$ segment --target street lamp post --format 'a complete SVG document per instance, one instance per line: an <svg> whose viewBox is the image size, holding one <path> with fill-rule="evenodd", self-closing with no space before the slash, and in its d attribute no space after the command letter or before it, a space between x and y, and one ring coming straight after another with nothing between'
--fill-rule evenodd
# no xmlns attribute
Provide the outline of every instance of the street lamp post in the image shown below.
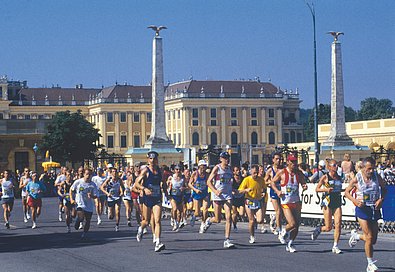
<svg viewBox="0 0 395 272"><path fill-rule="evenodd" d="M316 32L315 15L315 11L313 3L312 4L306 3L310 10L312 17L313 21L313 25L314 47L314 98L315 102L314 107L314 131L315 151L315 164L318 164L319 158L319 153L318 132L318 122L317 118L318 110L317 86L317 71L316 50Z"/></svg>
<svg viewBox="0 0 395 272"><path fill-rule="evenodd" d="M36 142L33 147L33 149L35 157L34 164L35 172L37 172L37 152L39 148L38 147Z"/></svg>

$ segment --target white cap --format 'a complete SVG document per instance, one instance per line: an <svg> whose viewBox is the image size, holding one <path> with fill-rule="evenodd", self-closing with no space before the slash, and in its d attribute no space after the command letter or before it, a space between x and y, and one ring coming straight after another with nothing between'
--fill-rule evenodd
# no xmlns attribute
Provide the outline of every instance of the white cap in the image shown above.
<svg viewBox="0 0 395 272"><path fill-rule="evenodd" d="M109 169L114 167L113 166L110 162L110 164L107 164L107 168Z"/></svg>
<svg viewBox="0 0 395 272"><path fill-rule="evenodd" d="M198 166L205 165L203 166L207 166L207 162L205 160L201 160L198 162Z"/></svg>
<svg viewBox="0 0 395 272"><path fill-rule="evenodd" d="M324 160L320 160L318 164L323 167L327 166L326 165Z"/></svg>

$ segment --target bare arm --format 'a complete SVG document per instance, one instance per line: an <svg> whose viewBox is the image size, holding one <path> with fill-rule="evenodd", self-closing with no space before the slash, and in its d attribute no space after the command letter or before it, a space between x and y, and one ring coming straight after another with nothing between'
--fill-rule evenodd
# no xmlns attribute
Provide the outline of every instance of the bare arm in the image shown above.
<svg viewBox="0 0 395 272"><path fill-rule="evenodd" d="M329 193L333 191L333 188L321 188L327 181L327 176L325 175L323 176L322 176L318 183L317 183L315 191L318 192L324 192Z"/></svg>
<svg viewBox="0 0 395 272"><path fill-rule="evenodd" d="M363 207L364 204L363 203L361 200L358 200L351 195L351 191L355 188L356 188L357 180L356 178L353 178L350 182L348 186L345 190L345 195L349 200L353 202L354 205L359 207Z"/></svg>
<svg viewBox="0 0 395 272"><path fill-rule="evenodd" d="M207 180L207 184L208 186L214 194L218 195L222 192L220 192L215 188L213 183L212 183L214 178L216 175L218 171L218 166L215 166L209 176Z"/></svg>
<svg viewBox="0 0 395 272"><path fill-rule="evenodd" d="M147 167L146 169L145 167L141 172L139 176L136 179L135 183L135 187L143 192L147 195L151 195L151 191L143 186L144 177L145 177L148 171Z"/></svg>
<svg viewBox="0 0 395 272"><path fill-rule="evenodd" d="M281 181L281 176L283 175L284 171L285 170L282 170L278 171L276 175L271 179L270 183L271 187L278 196L281 197L282 193L280 190L278 190L275 184L276 182Z"/></svg>

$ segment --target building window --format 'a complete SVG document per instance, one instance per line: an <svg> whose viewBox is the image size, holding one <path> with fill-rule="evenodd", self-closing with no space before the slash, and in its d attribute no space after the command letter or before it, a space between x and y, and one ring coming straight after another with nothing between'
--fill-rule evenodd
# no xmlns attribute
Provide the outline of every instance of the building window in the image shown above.
<svg viewBox="0 0 395 272"><path fill-rule="evenodd" d="M140 135L134 135L134 147L139 148L140 146Z"/></svg>
<svg viewBox="0 0 395 272"><path fill-rule="evenodd" d="M275 133L274 132L270 132L269 135L269 144L275 144Z"/></svg>
<svg viewBox="0 0 395 272"><path fill-rule="evenodd" d="M211 118L216 118L217 116L217 112L216 108L211 108L210 113Z"/></svg>
<svg viewBox="0 0 395 272"><path fill-rule="evenodd" d="M199 145L199 134L196 132L195 131L192 135L192 145L197 145L195 146Z"/></svg>
<svg viewBox="0 0 395 272"><path fill-rule="evenodd" d="M211 145L216 145L218 144L217 139L217 134L216 132L212 132L210 136L210 141Z"/></svg>
<svg viewBox="0 0 395 272"><path fill-rule="evenodd" d="M120 122L124 123L125 121L126 123L126 112L121 112L120 115Z"/></svg>
<svg viewBox="0 0 395 272"><path fill-rule="evenodd" d="M250 163L255 164L259 164L259 156L257 155L252 155L252 162Z"/></svg>
<svg viewBox="0 0 395 272"><path fill-rule="evenodd" d="M11 119L15 120L16 118L17 120L17 115L11 115Z"/></svg>
<svg viewBox="0 0 395 272"><path fill-rule="evenodd" d="M146 115L147 122L152 122L152 113L151 112L147 112Z"/></svg>
<svg viewBox="0 0 395 272"><path fill-rule="evenodd" d="M289 143L289 133L284 133L283 137L283 141L285 144Z"/></svg>
<svg viewBox="0 0 395 272"><path fill-rule="evenodd" d="M127 146L127 136L125 135L121 135L120 142L121 146L119 147L123 148L126 148Z"/></svg>
<svg viewBox="0 0 395 272"><path fill-rule="evenodd" d="M298 143L302 142L302 133L298 132L297 135L297 141Z"/></svg>
<svg viewBox="0 0 395 272"><path fill-rule="evenodd" d="M231 108L231 118L237 118L237 109L235 108Z"/></svg>
<svg viewBox="0 0 395 272"><path fill-rule="evenodd" d="M237 126L237 119L232 119L231 122L231 126Z"/></svg>
<svg viewBox="0 0 395 272"><path fill-rule="evenodd" d="M217 126L217 123L215 119L213 120L214 119L210 120L210 125L213 126Z"/></svg>
<svg viewBox="0 0 395 272"><path fill-rule="evenodd" d="M252 132L251 135L251 144L255 146L258 144L258 134L256 132Z"/></svg>
<svg viewBox="0 0 395 272"><path fill-rule="evenodd" d="M140 122L140 113L138 112L134 112L133 119L134 122L136 123Z"/></svg>
<svg viewBox="0 0 395 272"><path fill-rule="evenodd" d="M3 120L4 118L4 117L3 113L0 113L0 120Z"/></svg>
<svg viewBox="0 0 395 272"><path fill-rule="evenodd" d="M257 126L258 124L257 120L256 119L252 119L251 122L251 126Z"/></svg>
<svg viewBox="0 0 395 272"><path fill-rule="evenodd" d="M150 136L148 133L146 136L146 141L149 140Z"/></svg>
<svg viewBox="0 0 395 272"><path fill-rule="evenodd" d="M111 123L114 122L113 115L113 113L112 112L108 112L107 115L107 123Z"/></svg>
<svg viewBox="0 0 395 272"><path fill-rule="evenodd" d="M192 118L198 118L199 117L198 110L197 108L193 108L192 111Z"/></svg>
<svg viewBox="0 0 395 272"><path fill-rule="evenodd" d="M181 133L178 133L178 144L181 145Z"/></svg>
<svg viewBox="0 0 395 272"><path fill-rule="evenodd" d="M274 120L268 120L268 125L270 126L274 126L275 125Z"/></svg>
<svg viewBox="0 0 395 272"><path fill-rule="evenodd" d="M171 120L171 116L170 111L167 112L168 120L170 121Z"/></svg>
<svg viewBox="0 0 395 272"><path fill-rule="evenodd" d="M174 121L175 118L175 110L172 111L173 119Z"/></svg>
<svg viewBox="0 0 395 272"><path fill-rule="evenodd" d="M274 109L269 109L269 118L274 118Z"/></svg>
<svg viewBox="0 0 395 272"><path fill-rule="evenodd" d="M296 135L295 131L291 131L290 135L290 139L291 143L295 143L296 141Z"/></svg>
<svg viewBox="0 0 395 272"><path fill-rule="evenodd" d="M29 115L25 115L25 119L24 117L25 120L30 120L31 118L31 116Z"/></svg>
<svg viewBox="0 0 395 272"><path fill-rule="evenodd" d="M251 118L257 118L257 109L255 108L251 108Z"/></svg>
<svg viewBox="0 0 395 272"><path fill-rule="evenodd" d="M179 144L175 141L177 140L176 133L174 133L173 136L173 142L175 145Z"/></svg>
<svg viewBox="0 0 395 272"><path fill-rule="evenodd" d="M237 146L238 142L238 136L236 132L232 132L231 137L231 143L232 147L233 147Z"/></svg>
<svg viewBox="0 0 395 272"><path fill-rule="evenodd" d="M38 115L38 119L43 120L44 119L44 115Z"/></svg>
<svg viewBox="0 0 395 272"><path fill-rule="evenodd" d="M180 119L181 119L181 110L177 110L177 118Z"/></svg>
<svg viewBox="0 0 395 272"><path fill-rule="evenodd" d="M199 124L198 119L193 119L192 122L192 126L198 126Z"/></svg>
<svg viewBox="0 0 395 272"><path fill-rule="evenodd" d="M107 148L114 148L114 136L112 135L108 135L107 138Z"/></svg>

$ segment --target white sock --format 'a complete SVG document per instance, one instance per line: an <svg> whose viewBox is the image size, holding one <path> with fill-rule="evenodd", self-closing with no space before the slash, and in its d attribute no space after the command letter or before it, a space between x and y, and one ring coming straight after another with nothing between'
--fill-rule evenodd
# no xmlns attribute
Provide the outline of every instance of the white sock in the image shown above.
<svg viewBox="0 0 395 272"><path fill-rule="evenodd" d="M141 227L142 226L139 226L138 231L138 233L142 233L143 231Z"/></svg>
<svg viewBox="0 0 395 272"><path fill-rule="evenodd" d="M357 240L360 240L360 234L357 233L355 237L356 237Z"/></svg>
<svg viewBox="0 0 395 272"><path fill-rule="evenodd" d="M288 245L288 247L292 246L293 240L289 240Z"/></svg>
<svg viewBox="0 0 395 272"><path fill-rule="evenodd" d="M160 238L156 238L156 245L157 247L160 243Z"/></svg>
<svg viewBox="0 0 395 272"><path fill-rule="evenodd" d="M336 242L334 242L333 247L337 247L338 243Z"/></svg>
<svg viewBox="0 0 395 272"><path fill-rule="evenodd" d="M369 264L373 263L373 259L371 258L367 258L368 264Z"/></svg>

